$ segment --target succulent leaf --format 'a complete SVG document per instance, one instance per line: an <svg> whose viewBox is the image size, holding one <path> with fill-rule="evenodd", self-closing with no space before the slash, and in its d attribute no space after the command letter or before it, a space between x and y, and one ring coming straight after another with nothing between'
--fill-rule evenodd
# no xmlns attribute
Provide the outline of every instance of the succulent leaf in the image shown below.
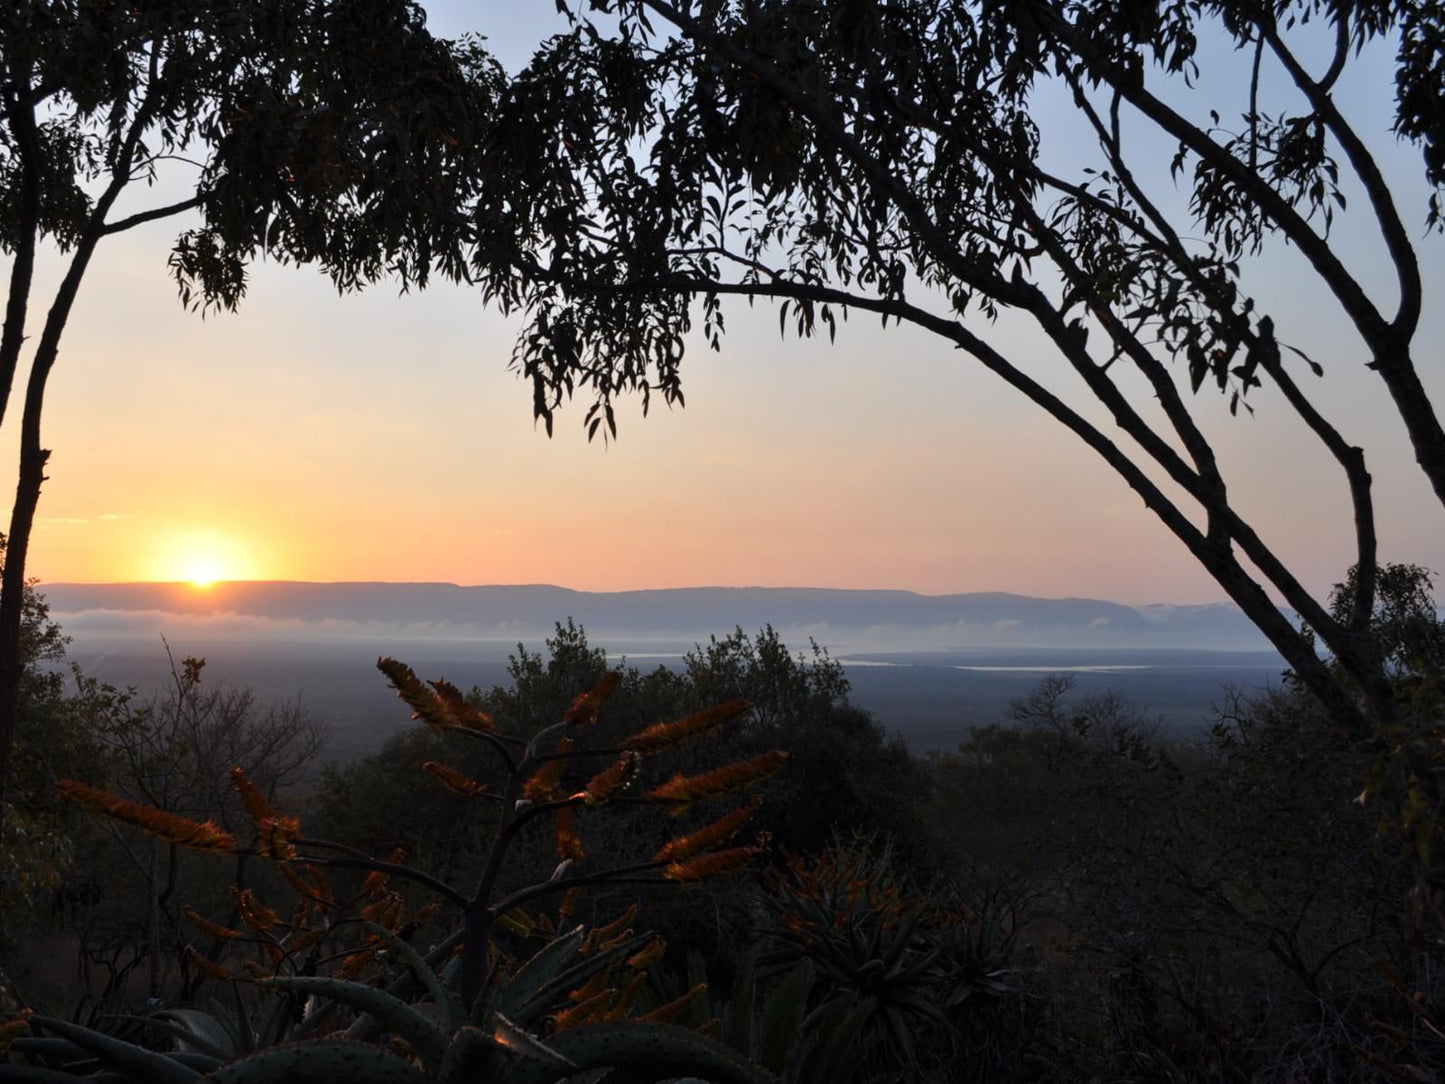
<svg viewBox="0 0 1445 1084"><path fill-rule="evenodd" d="M347 1084L426 1084L428 1078L423 1071L408 1061L368 1044L345 1042L305 1042L274 1047L227 1065L204 1078L204 1084L315 1084L319 1082L343 1081Z"/></svg>
<svg viewBox="0 0 1445 1084"><path fill-rule="evenodd" d="M456 1032L464 1024L466 1016L464 1007L455 993L449 989L421 955L412 945L391 931L374 923L368 923L367 927L370 932L380 937L423 984L443 1016L443 1031L448 1034Z"/></svg>
<svg viewBox="0 0 1445 1084"><path fill-rule="evenodd" d="M572 990L581 986L598 973L607 969L636 952L651 940L651 933L630 938L605 950L589 954L554 975L540 986L512 1017L518 1023L526 1027L534 1026L545 1014L549 1007Z"/></svg>
<svg viewBox="0 0 1445 1084"><path fill-rule="evenodd" d="M539 1040L500 1012L493 1015L491 1041L504 1050L528 1060L532 1063L544 1066L551 1075L546 1079L554 1079L558 1069L573 1070L579 1068L576 1064L557 1052L553 1046Z"/></svg>
<svg viewBox="0 0 1445 1084"><path fill-rule="evenodd" d="M104 1071L81 1078L65 1070L34 1066L20 1066L5 1062L0 1062L0 1084L76 1084L78 1078L96 1084L115 1084L129 1080L125 1075Z"/></svg>
<svg viewBox="0 0 1445 1084"><path fill-rule="evenodd" d="M201 1074L167 1056L124 1041L80 1025L48 1017L34 1016L30 1018L32 1027L48 1031L79 1046L107 1067L136 1078L158 1084L187 1084L200 1078Z"/></svg>
<svg viewBox="0 0 1445 1084"><path fill-rule="evenodd" d="M449 1039L435 1023L411 1006L384 991L358 982L324 977L292 976L263 980L259 983L263 987L331 998L374 1017L383 1025L415 1048L429 1067L439 1067Z"/></svg>
<svg viewBox="0 0 1445 1084"><path fill-rule="evenodd" d="M715 1084L777 1084L777 1077L740 1057L735 1051L695 1032L663 1024L619 1021L581 1025L547 1041L550 1048L576 1065L576 1071L610 1068L621 1070L630 1084L652 1084L681 1077L699 1077ZM555 1066L519 1060L506 1067L496 1079L499 1084L553 1084L557 1079Z"/></svg>
<svg viewBox="0 0 1445 1084"><path fill-rule="evenodd" d="M537 952L515 973L505 989L499 992L496 1008L509 1017L515 1017L518 1008L537 994L538 990L566 969L571 959L579 950L585 935L583 928L579 926L552 941Z"/></svg>

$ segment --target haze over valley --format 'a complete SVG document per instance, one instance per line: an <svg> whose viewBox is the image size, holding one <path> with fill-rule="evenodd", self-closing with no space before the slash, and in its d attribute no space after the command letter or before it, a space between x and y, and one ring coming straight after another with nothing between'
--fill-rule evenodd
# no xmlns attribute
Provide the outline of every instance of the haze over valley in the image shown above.
<svg viewBox="0 0 1445 1084"><path fill-rule="evenodd" d="M998 592L930 596L910 592L768 588L703 588L591 593L546 585L461 587L449 584L259 582L222 583L42 584L40 588L72 641L70 656L96 677L148 693L168 680L163 636L177 659L191 654L207 658L207 679L251 686L263 700L300 700L333 730L328 756L340 760L372 749L407 722L407 713L372 666L378 654L395 654L427 677L444 677L463 687L505 684L507 657L521 645L541 653L557 622L573 619L616 660L642 668L679 665L682 655L711 636L772 625L792 651L808 652L812 640L844 663L855 701L917 751L953 748L970 727L995 722L1046 674L1069 672L1080 694L1114 691L1146 708L1172 731L1198 730L1229 687L1259 688L1278 681L1283 663L1232 605L1130 607L1091 598L1046 599Z"/></svg>

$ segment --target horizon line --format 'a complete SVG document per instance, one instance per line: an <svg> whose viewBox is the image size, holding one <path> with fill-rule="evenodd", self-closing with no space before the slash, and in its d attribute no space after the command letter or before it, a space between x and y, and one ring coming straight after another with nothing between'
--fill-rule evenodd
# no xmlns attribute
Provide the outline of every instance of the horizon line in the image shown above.
<svg viewBox="0 0 1445 1084"><path fill-rule="evenodd" d="M184 580L120 580L116 581L36 580L34 586L43 593L46 588L65 587L164 587L185 589L201 596L223 588L252 585L352 587L364 586L443 587L465 590L488 588L547 589L594 595L610 595L694 591L803 591L857 593L897 593L923 598L943 598L988 595L1049 601L1103 602L1132 609L1165 606L1198 608L1217 606L1239 608L1232 601L1127 603L1092 595L1036 595L1001 589L938 592L934 593L899 587L854 587L748 584L744 585L702 584L681 586L630 588L603 590L571 587L548 582L508 583L497 582L464 584L445 580L385 580L379 579L319 580L255 578L218 580L205 584Z"/></svg>

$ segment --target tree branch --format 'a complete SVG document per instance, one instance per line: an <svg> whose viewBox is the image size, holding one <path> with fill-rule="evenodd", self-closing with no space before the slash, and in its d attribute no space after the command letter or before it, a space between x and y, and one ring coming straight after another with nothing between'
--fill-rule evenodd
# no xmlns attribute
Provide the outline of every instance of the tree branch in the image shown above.
<svg viewBox="0 0 1445 1084"><path fill-rule="evenodd" d="M202 201L200 196L194 196L187 199L168 205L133 214L123 219L104 224L101 229L101 235L107 236L127 230L141 224L165 218L200 206Z"/></svg>
<svg viewBox="0 0 1445 1084"><path fill-rule="evenodd" d="M1267 42L1311 107L1339 142L1368 196L1399 282L1400 306L1391 328L1403 339L1411 338L1418 325L1422 300L1422 284L1417 258L1388 186L1372 154L1338 109L1329 94L1316 83L1281 38L1272 18L1259 23L1262 40Z"/></svg>

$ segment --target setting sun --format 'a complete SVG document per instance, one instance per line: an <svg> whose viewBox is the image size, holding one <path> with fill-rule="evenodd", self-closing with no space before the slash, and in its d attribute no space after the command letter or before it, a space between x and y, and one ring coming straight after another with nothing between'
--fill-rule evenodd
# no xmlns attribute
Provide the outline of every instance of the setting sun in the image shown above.
<svg viewBox="0 0 1445 1084"><path fill-rule="evenodd" d="M193 586L206 589L225 576L219 564L208 559L198 559L187 567L183 578Z"/></svg>
<svg viewBox="0 0 1445 1084"><path fill-rule="evenodd" d="M250 547L235 537L213 529L190 529L167 535L152 551L149 579L188 583L197 588L206 589L219 581L254 579L257 574Z"/></svg>

